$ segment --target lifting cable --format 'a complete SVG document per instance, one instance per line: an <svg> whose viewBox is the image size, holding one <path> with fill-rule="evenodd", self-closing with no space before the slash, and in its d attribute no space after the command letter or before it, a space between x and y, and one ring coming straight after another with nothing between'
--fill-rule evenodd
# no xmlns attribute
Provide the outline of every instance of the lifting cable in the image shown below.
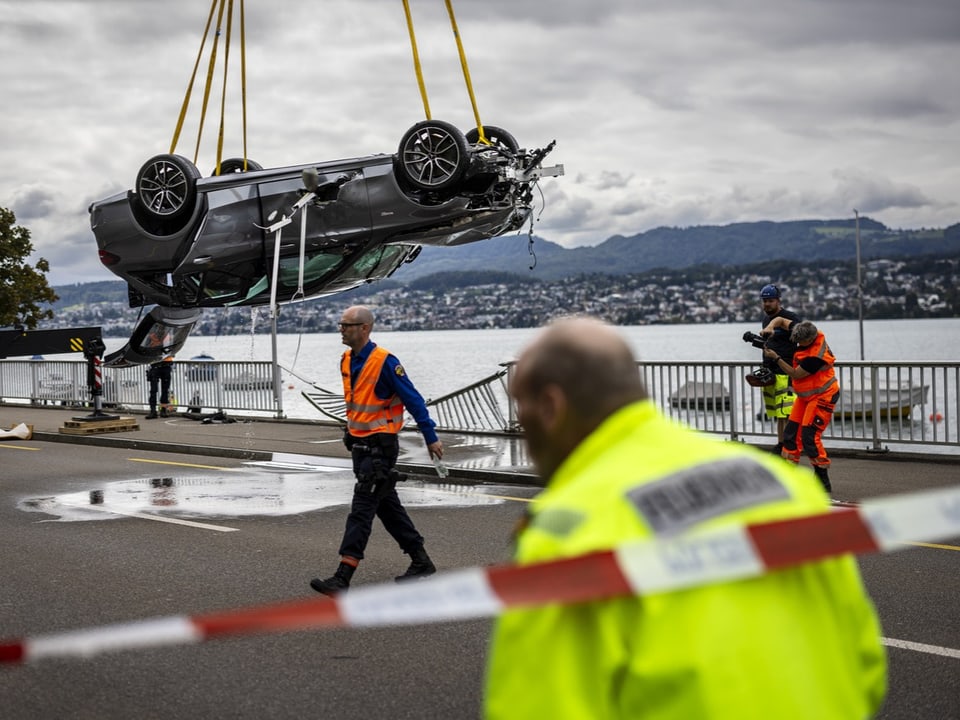
<svg viewBox="0 0 960 720"><path fill-rule="evenodd" d="M197 163L216 65L217 54L223 18L226 10L227 24L224 55L223 84L221 97L220 120L217 145L215 174L219 174L221 165L226 111L226 98L229 63L229 51L232 33L234 0L212 0L210 10L198 53L185 95L171 145L170 154L175 152L186 116L207 38L209 36L215 11L217 11L216 27L209 60L200 116L198 133L192 162ZM246 96L245 13L244 0L240 0L239 4L241 47L241 101L242 105L243 169L247 170L247 129Z"/></svg>
<svg viewBox="0 0 960 720"><path fill-rule="evenodd" d="M466 86L471 103L477 130L479 143L489 144L482 126L465 53L459 32L451 0L445 0L447 9L458 50ZM409 0L403 0L403 4L411 43L415 71L424 107L426 120L432 119L420 61L412 19L409 6Z"/></svg>
<svg viewBox="0 0 960 720"><path fill-rule="evenodd" d="M417 44L409 6L409 0L403 0L403 4L411 43L414 66L415 72L417 79L425 112L425 118L430 121L432 118L429 106L429 102L423 78L422 67L420 62Z"/></svg>

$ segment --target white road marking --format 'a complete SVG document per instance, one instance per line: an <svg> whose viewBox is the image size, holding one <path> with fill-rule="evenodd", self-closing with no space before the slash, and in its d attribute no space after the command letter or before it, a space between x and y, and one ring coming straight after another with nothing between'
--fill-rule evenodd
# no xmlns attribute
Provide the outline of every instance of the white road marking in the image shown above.
<svg viewBox="0 0 960 720"><path fill-rule="evenodd" d="M269 469L309 472L335 472L342 471L346 468L340 467L336 467L306 463L281 462L270 460L272 461L249 461L242 463L246 466L251 466Z"/></svg>
<svg viewBox="0 0 960 720"><path fill-rule="evenodd" d="M192 521L122 510L103 505L82 504L78 503L61 502L61 504L70 507L89 510L141 519L180 525L219 532L234 532L239 530L237 528L233 528Z"/></svg>
<svg viewBox="0 0 960 720"><path fill-rule="evenodd" d="M881 638L882 644L887 646L919 652L960 659L960 650L938 646L888 638Z"/></svg>
<svg viewBox="0 0 960 720"><path fill-rule="evenodd" d="M217 465L211 465L188 463L180 461L173 461L142 458L128 458L129 462L162 465L202 469L216 470L227 472L241 472L242 468Z"/></svg>

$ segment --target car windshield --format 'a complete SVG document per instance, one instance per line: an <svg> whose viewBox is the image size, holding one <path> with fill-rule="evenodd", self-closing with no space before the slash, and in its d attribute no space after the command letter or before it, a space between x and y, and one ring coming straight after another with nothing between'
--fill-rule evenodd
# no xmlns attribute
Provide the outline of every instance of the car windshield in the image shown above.
<svg viewBox="0 0 960 720"><path fill-rule="evenodd" d="M374 280L382 279L391 275L397 267L405 261L417 246L410 244L396 244L394 245L381 245L353 259L351 263L327 283L325 287L316 291L320 293L327 295L349 289Z"/></svg>
<svg viewBox="0 0 960 720"><path fill-rule="evenodd" d="M381 245L359 255L346 253L342 247L309 253L304 258L302 287L300 279L300 256L281 258L278 271L278 298L285 300L300 296L299 289L306 296L327 295L354 287L369 281L386 277L405 260L414 246L407 244ZM261 304L270 296L270 274L273 268L268 257L266 268L261 261L245 261L192 275L187 282L198 291L199 304L203 306L227 306Z"/></svg>

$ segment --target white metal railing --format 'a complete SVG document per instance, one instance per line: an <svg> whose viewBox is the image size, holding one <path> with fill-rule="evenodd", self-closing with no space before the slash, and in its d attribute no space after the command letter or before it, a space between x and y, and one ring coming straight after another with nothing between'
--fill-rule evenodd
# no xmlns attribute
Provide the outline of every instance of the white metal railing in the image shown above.
<svg viewBox="0 0 960 720"><path fill-rule="evenodd" d="M847 362L836 364L842 393L834 418L823 437L828 446L864 447L880 453L892 446L916 446L932 452L960 453L960 363L889 363ZM773 444L774 426L765 416L761 391L748 385L744 378L756 365L726 362L708 363L644 361L637 364L651 396L665 414L692 427L731 439ZM176 361L171 385L175 403L182 408L204 408L283 417L282 393L274 391L272 363L261 361L209 361ZM521 432L514 405L507 395L514 363L505 363L499 372L427 403L440 429L493 434ZM91 400L87 385L87 364L83 361L39 360L0 360L0 401L87 406ZM105 407L147 408L148 386L144 367L103 369L103 403ZM337 408L342 407L342 397L324 391Z"/></svg>
<svg viewBox="0 0 960 720"><path fill-rule="evenodd" d="M894 446L920 446L940 452L960 452L960 401L958 397L960 363L879 363L851 362L836 365L842 392L834 417L824 436L824 442L835 447L862 447L879 453ZM764 414L762 391L747 384L744 378L756 365L739 363L639 362L638 366L650 395L667 416L700 430L738 440L774 444L775 425ZM485 433L516 433L521 431L515 408L508 394L514 363L505 363L503 371L427 403L440 429ZM342 418L343 404L341 395L318 388L311 401L327 416Z"/></svg>
<svg viewBox="0 0 960 720"><path fill-rule="evenodd" d="M244 411L254 413L270 413L283 418L282 393L276 392L272 363L259 361L184 361L173 363L171 382L171 404L186 408ZM91 397L87 379L87 361L33 360L2 360L0 364L0 401L26 401L33 405L53 404L78 407L91 404ZM146 377L146 366L121 368L102 368L102 402L105 407L144 409L148 407L149 384Z"/></svg>
<svg viewBox="0 0 960 720"><path fill-rule="evenodd" d="M869 451L883 452L893 445L917 445L948 452L960 451L960 401L957 394L960 381L960 363L891 363L845 362L836 366L842 394L832 421L823 435L824 442L836 446L865 446ZM775 435L773 423L765 417L761 390L748 385L743 378L756 366L737 363L674 363L640 362L639 366L651 396L666 414L700 430L722 434L732 439L761 439Z"/></svg>

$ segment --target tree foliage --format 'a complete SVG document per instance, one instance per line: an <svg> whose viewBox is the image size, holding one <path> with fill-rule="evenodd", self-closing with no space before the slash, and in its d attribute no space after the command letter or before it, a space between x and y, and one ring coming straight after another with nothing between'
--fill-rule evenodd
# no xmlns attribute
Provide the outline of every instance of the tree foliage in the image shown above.
<svg viewBox="0 0 960 720"><path fill-rule="evenodd" d="M16 219L13 211L0 207L0 327L19 323L29 329L34 329L41 320L53 318L53 312L49 307L42 309L40 305L52 303L59 298L48 284L45 273L49 272L49 263L43 258L38 259L35 266L28 265L27 258L33 251L29 229L15 225Z"/></svg>

